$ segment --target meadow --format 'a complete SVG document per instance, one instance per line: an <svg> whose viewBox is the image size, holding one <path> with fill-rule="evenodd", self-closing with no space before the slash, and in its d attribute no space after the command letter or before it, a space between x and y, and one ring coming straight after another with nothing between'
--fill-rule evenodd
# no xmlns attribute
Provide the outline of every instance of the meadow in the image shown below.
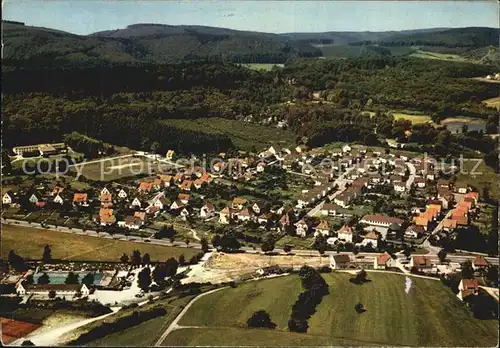
<svg viewBox="0 0 500 348"><path fill-rule="evenodd" d="M117 180L122 178L135 176L141 174L149 174L159 166L153 163L153 161L142 157L135 157L131 156L131 157L103 160L99 162L95 162L78 165L78 169L82 174L82 175L89 179L99 181L108 181ZM77 171L74 167L70 170Z"/></svg>
<svg viewBox="0 0 500 348"><path fill-rule="evenodd" d="M329 295L325 296L309 321L309 331L304 334L288 333L287 324L291 309L302 289L297 275L244 283L235 288L228 288L203 297L193 304L178 324L186 327L172 332L162 344L167 345L228 345L237 341L239 345L263 345L267 346L292 344L317 345L395 345L418 346L494 346L498 338L498 321L475 319L467 307L460 302L451 291L439 281L411 277L412 283L409 292L405 293L405 275L378 273L369 273L368 277L371 281L362 285L356 285L349 282L350 274L333 272L323 275L329 286ZM246 321L256 310L266 310L277 325L276 330L246 329ZM360 301L367 311L359 315L353 307Z"/></svg>
<svg viewBox="0 0 500 348"><path fill-rule="evenodd" d="M106 238L94 237L34 228L30 227L22 227L2 224L2 258L6 260L10 250L14 250L19 255L26 259L28 258L35 260L41 259L44 246L48 244L51 249L53 259L80 261L113 261L117 262L123 253L131 255L134 249L138 249L142 254L149 253L152 261L164 261L171 257L178 259L180 255L184 255L188 260L199 251L189 248L172 247L145 243L139 243L115 240Z"/></svg>

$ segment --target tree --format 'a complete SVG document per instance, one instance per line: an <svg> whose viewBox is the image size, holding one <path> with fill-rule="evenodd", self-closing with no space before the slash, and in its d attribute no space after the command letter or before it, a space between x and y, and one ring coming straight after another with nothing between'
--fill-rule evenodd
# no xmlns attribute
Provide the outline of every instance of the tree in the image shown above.
<svg viewBox="0 0 500 348"><path fill-rule="evenodd" d="M28 269L28 267L25 263L24 259L20 256L16 254L14 250L10 250L8 256L8 261L9 265L15 269L17 271L24 271Z"/></svg>
<svg viewBox="0 0 500 348"><path fill-rule="evenodd" d="M154 269L153 268L152 276L153 280L158 284L162 284L164 281L166 277L166 268L164 263L158 263Z"/></svg>
<svg viewBox="0 0 500 348"><path fill-rule="evenodd" d="M145 265L149 265L151 263L151 259L149 253L145 253L142 258L142 263Z"/></svg>
<svg viewBox="0 0 500 348"><path fill-rule="evenodd" d="M141 254L139 250L135 249L132 254L131 261L132 265L137 266L141 264L142 260Z"/></svg>
<svg viewBox="0 0 500 348"><path fill-rule="evenodd" d="M358 314L360 314L366 311L366 308L365 310L363 304L359 303L358 302L355 306L355 309Z"/></svg>
<svg viewBox="0 0 500 348"><path fill-rule="evenodd" d="M267 312L263 310L260 310L256 312L247 320L247 326L250 328L267 328L274 329L277 325L274 323L272 323L270 316Z"/></svg>
<svg viewBox="0 0 500 348"><path fill-rule="evenodd" d="M494 287L498 287L498 266L494 265L489 265L486 272L486 279L490 286Z"/></svg>
<svg viewBox="0 0 500 348"><path fill-rule="evenodd" d="M268 238L263 242L261 246L261 250L266 253L269 252L273 251L275 247L275 243L274 239L270 237L271 238Z"/></svg>
<svg viewBox="0 0 500 348"><path fill-rule="evenodd" d="M149 286L151 285L152 281L151 276L151 272L149 268L150 267L145 267L139 272L138 277L138 284L139 288L146 292L149 290Z"/></svg>
<svg viewBox="0 0 500 348"><path fill-rule="evenodd" d="M178 261L174 258L170 258L165 262L166 272L166 276L172 278L170 277L174 277L177 273L178 265Z"/></svg>
<svg viewBox="0 0 500 348"><path fill-rule="evenodd" d="M314 248L321 254L319 255L323 255L327 249L327 242L325 236L321 235L320 235L316 237L314 243Z"/></svg>
<svg viewBox="0 0 500 348"><path fill-rule="evenodd" d="M182 254L179 256L179 260L178 262L180 266L184 266L186 262L184 254Z"/></svg>
<svg viewBox="0 0 500 348"><path fill-rule="evenodd" d="M94 273L89 272L83 277L81 282L87 286L92 286L94 284L95 278Z"/></svg>
<svg viewBox="0 0 500 348"><path fill-rule="evenodd" d="M50 264L52 261L51 250L49 245L45 245L42 258L43 263L45 263Z"/></svg>
<svg viewBox="0 0 500 348"><path fill-rule="evenodd" d="M463 279L473 279L474 277L474 272L471 261L469 260L465 261L467 262L462 263L462 271L461 271Z"/></svg>
<svg viewBox="0 0 500 348"><path fill-rule="evenodd" d="M56 291L52 290L50 290L48 294L48 295L50 299L54 299L55 298L57 294L56 295Z"/></svg>
<svg viewBox="0 0 500 348"><path fill-rule="evenodd" d="M66 279L65 280L65 284L79 284L79 278L78 274L73 272L69 272Z"/></svg>
<svg viewBox="0 0 500 348"><path fill-rule="evenodd" d="M24 284L29 285L33 285L34 283L34 279L33 274L29 274L24 281Z"/></svg>
<svg viewBox="0 0 500 348"><path fill-rule="evenodd" d="M404 251L403 251L405 256L407 257L405 258L409 258L411 255L411 248L407 245L404 246Z"/></svg>
<svg viewBox="0 0 500 348"><path fill-rule="evenodd" d="M368 281L367 278L367 272L363 269L361 269L356 275L354 278L350 278L349 281L356 284L362 284Z"/></svg>
<svg viewBox="0 0 500 348"><path fill-rule="evenodd" d="M24 340L21 345L22 346L35 346L35 345L32 341L28 340Z"/></svg>
<svg viewBox="0 0 500 348"><path fill-rule="evenodd" d="M159 152L160 148L160 144L156 141L152 143L150 149L153 154L155 154Z"/></svg>
<svg viewBox="0 0 500 348"><path fill-rule="evenodd" d="M129 262L129 258L127 254L125 253L120 257L120 261L123 263L127 263Z"/></svg>
<svg viewBox="0 0 500 348"><path fill-rule="evenodd" d="M283 251L287 253L290 253L292 249L292 248L289 244L285 244L283 247Z"/></svg>
<svg viewBox="0 0 500 348"><path fill-rule="evenodd" d="M201 246L201 250L205 253L207 253L209 250L209 245L207 239L203 237L204 238L201 238L200 242Z"/></svg>
<svg viewBox="0 0 500 348"><path fill-rule="evenodd" d="M12 170L12 166L9 154L8 155L8 150L4 149L2 149L1 159L2 167L2 174L6 176L11 174Z"/></svg>
<svg viewBox="0 0 500 348"><path fill-rule="evenodd" d="M38 284L43 285L49 284L50 282L50 278L47 273L44 272L38 279Z"/></svg>
<svg viewBox="0 0 500 348"><path fill-rule="evenodd" d="M216 235L212 238L211 243L214 247L218 247L220 245L221 239L220 235Z"/></svg>
<svg viewBox="0 0 500 348"><path fill-rule="evenodd" d="M442 248L438 253L437 255L441 263L442 263L446 260L447 254Z"/></svg>
<svg viewBox="0 0 500 348"><path fill-rule="evenodd" d="M220 243L220 247L221 247L223 251L231 251L238 250L241 246L239 242L236 238L236 237L228 235L225 235L221 238Z"/></svg>
<svg viewBox="0 0 500 348"><path fill-rule="evenodd" d="M187 237L185 240L186 247L187 246L189 246L190 241Z"/></svg>

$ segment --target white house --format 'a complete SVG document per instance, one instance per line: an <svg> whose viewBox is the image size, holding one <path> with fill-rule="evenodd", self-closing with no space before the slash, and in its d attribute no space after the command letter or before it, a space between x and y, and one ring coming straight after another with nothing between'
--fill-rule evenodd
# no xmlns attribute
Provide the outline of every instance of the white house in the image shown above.
<svg viewBox="0 0 500 348"><path fill-rule="evenodd" d="M64 201L60 195L58 194L54 197L53 202L59 204L63 204L64 202Z"/></svg>
<svg viewBox="0 0 500 348"><path fill-rule="evenodd" d="M219 218L218 222L222 224L228 224L230 223L233 216L233 209L228 207L225 207L219 214Z"/></svg>
<svg viewBox="0 0 500 348"><path fill-rule="evenodd" d="M349 152L353 149L348 145L344 145L342 148L342 150L344 153Z"/></svg>
<svg viewBox="0 0 500 348"><path fill-rule="evenodd" d="M200 217L206 219L211 217L214 216L215 212L215 207L210 201L206 201L204 205L200 210Z"/></svg>
<svg viewBox="0 0 500 348"><path fill-rule="evenodd" d="M74 296L79 292L84 297L89 296L89 291L88 287L84 284L49 284L23 285L20 281L16 287L16 293L21 296L29 294L34 294L39 295L48 296L50 291L55 291L56 296Z"/></svg>
<svg viewBox="0 0 500 348"><path fill-rule="evenodd" d="M34 193L30 196L29 201L34 204L38 202L41 199Z"/></svg>
<svg viewBox="0 0 500 348"><path fill-rule="evenodd" d="M400 193L404 193L406 189L406 188L404 183L394 183L394 185L393 186L395 191Z"/></svg>
<svg viewBox="0 0 500 348"><path fill-rule="evenodd" d="M176 201L174 201L170 206L170 210L176 210L180 209L184 207L184 203L183 205L182 201L178 200Z"/></svg>
<svg viewBox="0 0 500 348"><path fill-rule="evenodd" d="M350 259L349 255L345 254L340 254L336 255L331 255L330 258L330 267L333 269L345 269L350 267Z"/></svg>
<svg viewBox="0 0 500 348"><path fill-rule="evenodd" d="M142 205L142 204L138 197L134 198L132 202L131 203L131 208L138 207L139 209Z"/></svg>
<svg viewBox="0 0 500 348"><path fill-rule="evenodd" d="M14 198L12 193L11 192L7 192L3 195L2 199L2 203L5 204L12 204Z"/></svg>
<svg viewBox="0 0 500 348"><path fill-rule="evenodd" d="M327 236L329 236L330 232L330 228L331 229L329 224L328 221L324 220L323 220L316 226L316 230L314 233L314 237L316 237L320 235Z"/></svg>
<svg viewBox="0 0 500 348"><path fill-rule="evenodd" d="M118 191L118 197L122 199L128 198L126 197L128 196L125 190L124 189L120 189L119 193Z"/></svg>
<svg viewBox="0 0 500 348"><path fill-rule="evenodd" d="M352 243L353 239L354 231L352 227L345 225L337 232L337 236L339 240L342 240L346 242Z"/></svg>
<svg viewBox="0 0 500 348"><path fill-rule="evenodd" d="M374 232L370 232L363 236L363 240L361 241L361 245L364 246L368 246L370 243L373 248L377 248L378 244L378 237Z"/></svg>
<svg viewBox="0 0 500 348"><path fill-rule="evenodd" d="M381 215L365 215L360 221L360 223L362 223L375 226L384 227L389 227L392 223L396 223L397 225L401 225L404 221L398 218L389 217Z"/></svg>
<svg viewBox="0 0 500 348"><path fill-rule="evenodd" d="M479 293L479 288L478 281L475 279L462 279L459 284L458 288L459 292L458 292L457 296L462 301L467 297L471 295L478 295Z"/></svg>
<svg viewBox="0 0 500 348"><path fill-rule="evenodd" d="M179 215L180 216L182 220L186 220L190 215L190 212L189 211L185 206L181 211Z"/></svg>
<svg viewBox="0 0 500 348"><path fill-rule="evenodd" d="M299 236L304 237L307 235L309 227L309 226L303 219L295 223L296 229L296 234Z"/></svg>
<svg viewBox="0 0 500 348"><path fill-rule="evenodd" d="M102 196L103 195L109 195L111 193L105 186L101 191L100 195Z"/></svg>
<svg viewBox="0 0 500 348"><path fill-rule="evenodd" d="M235 214L238 218L238 221L245 222L243 221L248 221L251 219L252 215L248 209L249 208L246 208L240 211Z"/></svg>

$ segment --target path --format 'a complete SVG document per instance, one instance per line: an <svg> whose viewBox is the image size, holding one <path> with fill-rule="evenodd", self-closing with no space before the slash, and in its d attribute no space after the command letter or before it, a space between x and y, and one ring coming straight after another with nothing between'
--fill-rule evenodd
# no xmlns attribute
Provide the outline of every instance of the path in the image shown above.
<svg viewBox="0 0 500 348"><path fill-rule="evenodd" d="M223 288L219 288L203 293L192 299L173 321L166 330L161 336L155 344L155 346L161 346L162 343L169 334L173 331L177 329L182 328L182 326L179 326L178 323L186 313L194 302L195 302L202 297L220 290L227 288L228 287L221 287Z"/></svg>
<svg viewBox="0 0 500 348"><path fill-rule="evenodd" d="M406 162L406 166L409 168L410 174L408 179L406 183L406 188L409 192L414 181L416 174L416 169L412 162Z"/></svg>

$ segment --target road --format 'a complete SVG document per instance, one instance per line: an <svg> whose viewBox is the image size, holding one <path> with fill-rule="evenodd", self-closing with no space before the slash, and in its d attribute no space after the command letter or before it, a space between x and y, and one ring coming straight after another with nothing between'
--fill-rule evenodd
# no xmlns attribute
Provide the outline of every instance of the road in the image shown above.
<svg viewBox="0 0 500 348"><path fill-rule="evenodd" d="M195 302L201 298L207 295L226 288L228 287L221 287L201 294L192 299L177 316L172 322L166 330L161 336L155 344L155 346L161 346L162 343L169 334L173 331L179 328L181 328L178 324L178 323L186 313L192 305Z"/></svg>
<svg viewBox="0 0 500 348"><path fill-rule="evenodd" d="M406 166L409 168L410 174L408 179L406 183L406 190L409 191L415 179L416 173L416 169L412 162L406 162Z"/></svg>
<svg viewBox="0 0 500 348"><path fill-rule="evenodd" d="M114 239L136 243L143 243L167 246L172 246L184 248L201 249L201 243L192 242L188 245L183 241L174 241L172 244L169 240L161 239L146 239L136 236L114 235L110 235L106 233L89 230L84 231L80 229L71 229L59 226L57 227L52 226L48 228L42 227L37 223L33 223L29 224L28 222L9 219L3 219L2 224L14 225L41 229L45 230L47 229L58 232L67 233L73 233L81 235L85 235L89 237L100 238ZM319 256L318 250L298 249L292 249L293 254L299 256ZM463 262L467 260L475 259L475 255L456 255L450 254L446 257L455 262ZM251 254L263 254L260 249L254 249L250 247L242 247L239 249ZM430 252L429 256L437 260L437 252L441 249L436 247L429 247ZM324 254L325 256L341 254L353 255L351 252L346 252L326 251ZM485 257L486 260L492 264L499 265L499 259L494 257ZM363 256L366 257L374 257L382 254L380 253L359 253L357 257ZM283 249L275 248L272 252L280 254L287 254Z"/></svg>

